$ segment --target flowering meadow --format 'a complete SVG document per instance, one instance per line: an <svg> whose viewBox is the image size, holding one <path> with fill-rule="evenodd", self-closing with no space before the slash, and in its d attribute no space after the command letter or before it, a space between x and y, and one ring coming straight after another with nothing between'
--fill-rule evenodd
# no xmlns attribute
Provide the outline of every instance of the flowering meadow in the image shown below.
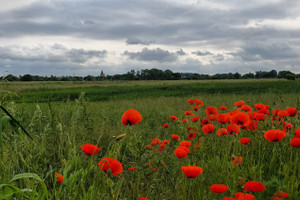
<svg viewBox="0 0 300 200"><path fill-rule="evenodd" d="M216 94L194 95L183 97L153 97L95 102L87 101L82 93L75 101L39 103L18 103L2 100L0 135L1 139L0 176L0 199L72 199L173 200L261 200L300 199L300 94L253 93L246 91L242 94Z"/></svg>

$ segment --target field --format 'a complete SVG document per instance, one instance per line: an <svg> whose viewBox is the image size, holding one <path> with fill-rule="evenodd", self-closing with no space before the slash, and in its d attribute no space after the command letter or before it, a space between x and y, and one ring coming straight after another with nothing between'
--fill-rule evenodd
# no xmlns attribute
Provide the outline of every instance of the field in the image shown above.
<svg viewBox="0 0 300 200"><path fill-rule="evenodd" d="M267 115L267 119L258 122L258 128L252 131L240 126L239 134L217 135L217 128L227 128L227 124L221 124L216 120L211 122L216 128L212 133L205 134L202 129L201 121L208 117L205 110L208 106L220 107L225 106L229 109L223 111L219 109L219 113L226 113L237 109L236 102L242 100L256 112L255 104L260 103L270 106L270 111L278 109L283 110L294 106L299 112L300 106L300 80L292 81L272 79L268 80L230 80L208 81L179 81L69 82L0 82L0 102L31 136L33 139L28 138L15 122L0 128L1 147L0 168L0 199L112 199L133 200L142 197L159 200L215 200L220 200L226 197L235 197L235 193L240 192L252 194L259 200L271 199L277 191L283 191L291 195L287 199L300 200L300 149L289 145L300 123L300 115L279 117L275 119L273 114ZM122 163L123 170L118 178L111 172L103 173L98 164L103 157L114 158ZM141 113L143 119L132 127L123 125L121 119L123 113L132 107ZM280 141L270 142L264 138L265 132L272 129L285 129L284 121L293 125L286 132L286 136ZM178 158L173 152L184 139L193 143L186 158ZM180 167L190 165L202 167L203 171L197 178L187 178ZM246 191L245 184L249 181L256 181L264 184L265 190L260 192ZM86 155L79 146L85 144L93 144L103 149L94 155ZM153 144L151 149L144 148L155 138L170 141L163 148ZM226 184L229 189L223 193L212 192L209 187L214 184ZM190 104L187 99L199 99L205 104L197 111L193 110L194 103ZM200 116L200 120L196 122L191 121L192 116L184 115L185 110L192 110L194 116ZM244 137L252 138L248 145L242 145L239 139ZM56 172L64 176L62 184L57 181ZM191 132L196 132L196 138L190 141L187 136ZM234 164L233 159L238 156L243 158L240 164ZM180 138L177 142L169 136L176 133ZM173 122L169 117L174 115L179 119ZM129 171L128 167L136 167L135 171ZM0 117L5 116L4 112L0 111ZM168 128L162 127L168 122ZM192 148L198 143L198 149ZM186 118L187 124L181 121ZM124 138L117 137L125 134Z"/></svg>

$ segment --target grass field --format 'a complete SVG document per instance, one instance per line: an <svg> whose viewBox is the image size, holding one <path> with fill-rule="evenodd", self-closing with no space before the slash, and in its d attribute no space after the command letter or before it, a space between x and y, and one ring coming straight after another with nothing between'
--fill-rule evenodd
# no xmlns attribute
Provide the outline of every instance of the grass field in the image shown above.
<svg viewBox="0 0 300 200"><path fill-rule="evenodd" d="M218 128L228 126L215 121L211 122L216 126L215 132L205 135L202 130L201 120L207 117L204 109L209 106L227 106L229 111L218 111L223 113L238 109L234 105L235 101L243 100L255 111L254 105L258 103L269 104L272 110L280 109L284 110L290 107L300 108L300 81L270 80L173 81L109 82L58 82L0 83L1 103L21 124L33 136L32 140L21 134L19 129L9 124L2 130L2 149L0 161L0 199L47 199L121 199L133 200L142 197L159 200L193 199L202 200L220 200L224 197L232 197L238 192L253 194L257 200L267 200L277 191L281 190L291 195L286 199L300 200L300 149L289 146L296 129L300 127L300 116L282 118L294 127L286 133L286 137L278 142L269 142L263 136L266 131L272 129L282 129L284 124L275 120L273 126L271 114L265 121L259 121L257 130L253 131L241 129L237 136L227 135L221 137L216 134ZM104 173L97 164L104 157L115 158L123 164L123 171L119 177ZM179 141L186 140L189 132L186 127L192 127L197 136L191 143L190 152L186 158L177 158L173 152L179 145ZM187 110L193 110L191 106L186 99L201 99L205 105L192 113L200 117L200 121L183 124L180 120L192 118L183 114ZM121 117L125 111L132 108L138 110L143 118L141 122L132 126L124 126L121 121ZM196 178L187 178L182 171L181 166L195 165L203 168L203 173ZM261 192L247 192L243 186L248 181L262 182L266 189ZM85 155L80 147L84 144L93 144L103 148L95 156ZM156 146L146 150L145 145L150 144L153 138L171 141L161 152ZM221 194L211 192L209 187L214 184L226 184L230 189ZM243 157L242 164L234 165L231 158L235 156ZM248 137L252 139L249 145L240 145L241 137ZM54 173L60 173L64 176L63 183L58 183ZM176 142L169 136L175 133L181 138ZM126 134L125 138L116 141L116 136ZM169 119L172 114L178 117L177 122ZM192 148L196 144L202 145L199 149ZM169 128L162 128L165 122L169 124ZM128 167L136 167L135 171L129 171ZM5 116L2 111L0 116Z"/></svg>
<svg viewBox="0 0 300 200"><path fill-rule="evenodd" d="M1 83L0 88L0 93L9 93L4 97L18 102L25 102L36 103L52 101L58 101L75 100L83 91L85 94L85 98L89 101L105 101L131 99L151 98L162 97L182 97L212 94L231 94L233 95L273 93L280 94L299 94L300 81L292 81L271 79L269 80L226 80L204 81L136 81L102 82L29 82Z"/></svg>

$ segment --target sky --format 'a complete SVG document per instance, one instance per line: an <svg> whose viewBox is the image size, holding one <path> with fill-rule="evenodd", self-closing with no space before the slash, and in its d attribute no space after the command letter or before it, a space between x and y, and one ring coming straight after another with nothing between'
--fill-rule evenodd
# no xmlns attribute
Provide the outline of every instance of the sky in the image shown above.
<svg viewBox="0 0 300 200"><path fill-rule="evenodd" d="M169 0L22 0L1 0L0 15L0 75L10 74L19 75L28 74L39 75L74 76L99 75L101 70L110 75L126 73L132 69L136 70L156 68L164 70L169 69L175 72L188 72L204 74L210 74L236 72L243 74L256 71L285 70L300 74L300 1L296 0Z"/></svg>

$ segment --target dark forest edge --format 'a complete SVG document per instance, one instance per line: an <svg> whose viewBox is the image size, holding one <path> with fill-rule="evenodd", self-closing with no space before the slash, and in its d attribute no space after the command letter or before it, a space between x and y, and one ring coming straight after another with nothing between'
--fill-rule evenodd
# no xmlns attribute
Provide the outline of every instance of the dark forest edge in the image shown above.
<svg viewBox="0 0 300 200"><path fill-rule="evenodd" d="M266 71L257 71L254 73L250 72L242 75L239 73L218 73L213 75L193 73L183 73L173 72L170 70L162 70L154 68L152 69L136 70L132 70L124 74L105 75L102 71L100 75L96 76L89 75L85 76L43 76L27 74L23 75L17 76L10 74L0 77L0 81L93 81L116 80L205 80L228 79L250 79L273 78L284 78L290 80L295 80L296 78L300 78L300 74L296 74L289 71L281 71L277 72L276 70Z"/></svg>

